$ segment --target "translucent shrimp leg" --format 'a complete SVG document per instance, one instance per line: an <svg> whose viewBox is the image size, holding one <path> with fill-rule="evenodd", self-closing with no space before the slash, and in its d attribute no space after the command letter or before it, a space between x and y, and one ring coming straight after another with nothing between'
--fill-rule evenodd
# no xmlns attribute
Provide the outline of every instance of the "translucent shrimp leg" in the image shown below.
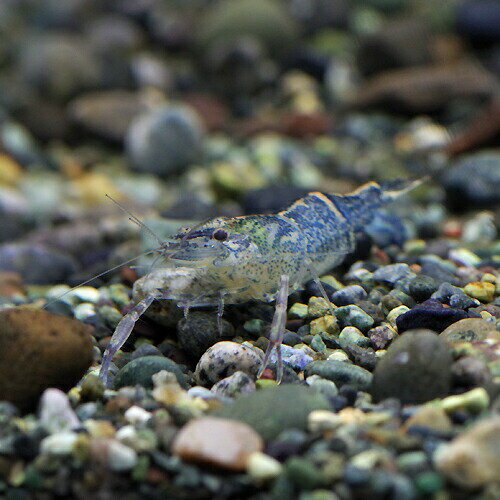
<svg viewBox="0 0 500 500"><path fill-rule="evenodd" d="M104 354L99 376L107 386L108 371L112 360L117 351L122 347L130 335L136 322L152 303L155 299L159 297L161 293L158 292L154 293L150 293L135 306L129 313L124 316L118 324L107 348Z"/></svg>
<svg viewBox="0 0 500 500"><path fill-rule="evenodd" d="M288 275L281 275L280 280L280 286L276 296L276 305L275 312L273 317L269 339L269 344L265 354L264 359L258 373L257 378L261 377L269 362L270 357L274 348L276 348L277 354L277 366L276 381L280 384L283 374L283 365L281 349L281 345L283 338L285 328L288 296L289 280Z"/></svg>

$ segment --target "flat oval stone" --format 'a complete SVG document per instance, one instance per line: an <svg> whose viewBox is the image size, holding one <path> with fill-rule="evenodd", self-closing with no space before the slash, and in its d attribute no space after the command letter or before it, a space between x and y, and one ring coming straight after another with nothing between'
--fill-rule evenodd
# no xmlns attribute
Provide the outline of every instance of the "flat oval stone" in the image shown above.
<svg viewBox="0 0 500 500"><path fill-rule="evenodd" d="M262 451L264 446L263 440L255 430L245 423L222 418L208 417L203 417L191 421L183 427L176 436L172 446L173 453L186 461L211 465L224 469L235 471L242 471L246 470L249 457L253 453Z"/></svg>

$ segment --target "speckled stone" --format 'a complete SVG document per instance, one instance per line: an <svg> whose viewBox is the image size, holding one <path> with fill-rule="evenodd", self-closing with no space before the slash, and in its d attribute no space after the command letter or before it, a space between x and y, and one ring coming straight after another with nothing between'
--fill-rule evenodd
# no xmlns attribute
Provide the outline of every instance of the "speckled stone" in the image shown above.
<svg viewBox="0 0 500 500"><path fill-rule="evenodd" d="M0 400L8 400L24 410L33 409L43 391L51 386L66 391L77 383L92 363L93 355L92 341L87 326L76 320L67 317L55 315L39 309L19 307L0 311Z"/></svg>
<svg viewBox="0 0 500 500"><path fill-rule="evenodd" d="M250 347L234 342L225 341L217 343L208 349L200 359L196 367L195 376L198 382L202 385L207 385L215 383L238 371L242 371L251 377L255 377L262 362L261 355L259 351Z"/></svg>
<svg viewBox="0 0 500 500"><path fill-rule="evenodd" d="M392 397L398 398L403 404L419 404L448 394L451 386L451 373L452 357L445 343L434 332L427 330L416 330L406 332L393 342L375 368L371 393L376 401Z"/></svg>
<svg viewBox="0 0 500 500"><path fill-rule="evenodd" d="M252 427L242 422L221 418L204 417L193 420L185 425L176 436L172 446L172 452L187 462L192 462L210 465L227 470L236 471L244 471L247 467L249 456L253 453L262 451L264 446L262 439Z"/></svg>
<svg viewBox="0 0 500 500"><path fill-rule="evenodd" d="M210 390L215 394L225 397L234 397L240 394L250 393L255 391L255 383L245 372L238 371L228 377L217 382Z"/></svg>

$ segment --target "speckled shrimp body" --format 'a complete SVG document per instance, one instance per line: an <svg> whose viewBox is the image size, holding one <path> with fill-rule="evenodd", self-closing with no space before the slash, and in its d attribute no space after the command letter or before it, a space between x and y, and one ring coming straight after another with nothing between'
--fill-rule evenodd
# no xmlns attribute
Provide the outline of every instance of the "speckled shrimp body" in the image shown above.
<svg viewBox="0 0 500 500"><path fill-rule="evenodd" d="M274 215L256 215L213 219L193 228L184 230L162 245L158 252L163 261L162 265L137 281L134 286L135 295L142 297L133 310L124 317L117 327L104 356L100 377L106 379L112 358L129 336L136 321L155 299L170 299L185 307L218 306L221 317L224 303L233 304L255 299L267 301L276 300L276 310L271 329L269 348L264 359L261 372L265 367L274 346L278 353L278 371L281 372L280 345L286 319L287 295L307 281L338 265L346 254L354 249L355 237L373 218L377 210L418 185L421 181L395 181L387 184L368 183L349 195L328 194L313 192L292 204L289 208Z"/></svg>

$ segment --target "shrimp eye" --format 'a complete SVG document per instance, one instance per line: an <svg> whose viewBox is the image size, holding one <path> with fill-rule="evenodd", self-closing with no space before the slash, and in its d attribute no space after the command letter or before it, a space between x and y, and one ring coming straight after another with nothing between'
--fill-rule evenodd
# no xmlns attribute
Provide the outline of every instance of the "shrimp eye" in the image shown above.
<svg viewBox="0 0 500 500"><path fill-rule="evenodd" d="M215 240L221 241L225 241L228 237L228 233L225 229L219 228L214 231L213 235L212 235Z"/></svg>

